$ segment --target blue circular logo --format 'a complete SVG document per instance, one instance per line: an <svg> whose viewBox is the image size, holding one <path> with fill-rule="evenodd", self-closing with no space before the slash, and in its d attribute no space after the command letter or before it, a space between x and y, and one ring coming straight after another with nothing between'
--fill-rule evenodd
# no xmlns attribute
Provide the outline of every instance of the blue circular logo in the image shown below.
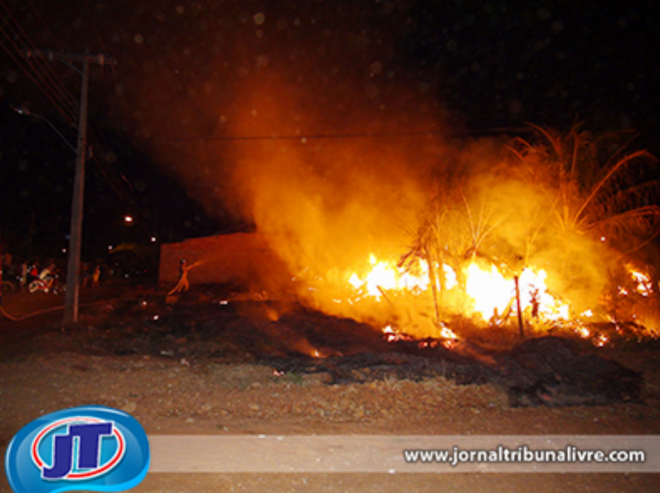
<svg viewBox="0 0 660 493"><path fill-rule="evenodd" d="M123 491L136 485L147 475L150 459L149 446L146 434L139 422L125 412L103 406L84 406L56 412L37 419L20 430L12 440L6 453L5 466L8 480L15 493L59 492L83 489L93 491Z"/></svg>

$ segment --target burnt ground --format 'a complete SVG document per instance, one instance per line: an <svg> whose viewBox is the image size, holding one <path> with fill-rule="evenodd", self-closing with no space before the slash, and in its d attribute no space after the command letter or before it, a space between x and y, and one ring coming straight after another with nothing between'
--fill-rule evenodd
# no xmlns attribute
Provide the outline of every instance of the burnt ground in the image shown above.
<svg viewBox="0 0 660 493"><path fill-rule="evenodd" d="M521 344L509 334L473 335L447 348L436 341L386 341L380 332L369 326L308 310L291 301L272 300L227 286L198 288L180 297L168 299L157 287L113 286L82 293L80 322L75 327L61 328L61 311L55 310L17 321L0 318L0 442L5 447L18 429L41 414L76 405L101 404L126 410L141 422L148 433L267 434L418 434L660 434L660 367L658 342L621 339L615 345L597 349L588 342L560 337L531 338ZM398 491L404 488L436 492L439 477L419 474L382 477L375 475L161 475L151 475L134 491ZM455 474L441 477L448 489L483 491L505 490L568 491L657 491L658 475L508 475L472 476ZM8 314L31 313L61 304L61 298L20 293L3 299ZM5 479L0 488L8 489Z"/></svg>

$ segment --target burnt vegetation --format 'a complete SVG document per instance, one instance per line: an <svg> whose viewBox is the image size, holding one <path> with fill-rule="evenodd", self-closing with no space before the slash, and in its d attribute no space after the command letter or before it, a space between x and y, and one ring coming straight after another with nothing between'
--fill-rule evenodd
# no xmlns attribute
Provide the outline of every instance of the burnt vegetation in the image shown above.
<svg viewBox="0 0 660 493"><path fill-rule="evenodd" d="M161 293L154 291L140 291L137 302L134 295L87 311L84 324L75 329L52 332L55 349L79 351L89 355L122 357L139 355L150 358L174 360L201 370L207 364L253 363L273 367L273 377L316 374L320 381L328 385L404 380L419 381L431 378L446 378L465 385L493 384L507 392L510 406L543 406L552 407L639 402L644 398L644 383L642 374L598 355L593 347L583 341L549 336L529 339L508 347L464 340L447 346L434 339L416 340L403 337L396 341L388 341L379 330L351 319L331 316L296 304L246 298L224 303L228 296L227 287L197 289L165 304Z"/></svg>

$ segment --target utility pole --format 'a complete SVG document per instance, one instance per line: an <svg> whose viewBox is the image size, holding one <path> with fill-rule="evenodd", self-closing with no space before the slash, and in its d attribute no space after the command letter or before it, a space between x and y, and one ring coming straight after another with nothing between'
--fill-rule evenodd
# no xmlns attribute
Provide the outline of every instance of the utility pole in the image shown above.
<svg viewBox="0 0 660 493"><path fill-rule="evenodd" d="M87 120L89 69L90 62L101 66L108 65L113 65L117 63L115 59L102 54L93 55L36 50L27 51L27 56L43 58L50 60L59 60L77 72L82 76L81 96L79 109L77 153L72 204L71 223L68 256L64 316L63 323L67 325L78 322L79 302L80 272L84 194ZM78 69L73 63L82 63L82 70Z"/></svg>

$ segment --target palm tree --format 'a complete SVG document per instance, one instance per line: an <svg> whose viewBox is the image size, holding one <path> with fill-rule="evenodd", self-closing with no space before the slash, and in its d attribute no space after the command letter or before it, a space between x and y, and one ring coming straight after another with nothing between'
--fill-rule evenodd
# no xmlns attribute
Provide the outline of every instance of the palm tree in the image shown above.
<svg viewBox="0 0 660 493"><path fill-rule="evenodd" d="M560 231L581 234L592 234L618 242L624 241L628 243L633 238L646 242L658 233L658 220L660 216L660 207L657 203L660 182L653 174L657 160L646 150L630 150L631 139L622 139L622 133L609 133L597 138L576 124L565 136L555 131L531 124L538 138L534 143L521 138L516 138L510 148L513 154L535 183L545 184L555 196L553 214ZM642 246L638 240L636 247Z"/></svg>

